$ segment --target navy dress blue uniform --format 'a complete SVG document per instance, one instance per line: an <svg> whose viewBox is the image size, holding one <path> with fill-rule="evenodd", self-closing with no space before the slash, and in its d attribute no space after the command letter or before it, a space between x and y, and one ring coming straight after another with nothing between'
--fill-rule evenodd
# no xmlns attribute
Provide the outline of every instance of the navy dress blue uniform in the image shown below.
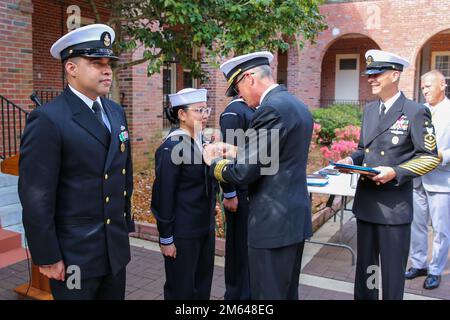
<svg viewBox="0 0 450 320"><path fill-rule="evenodd" d="M151 209L156 219L159 233L161 246L174 244L176 248L176 257L164 256L166 279L164 287L164 299L169 300L208 300L210 296L214 265L215 243L215 216L217 184L208 174L208 167L203 160L203 140L201 132L194 132L197 138L193 139L183 128L177 128L172 130L155 153L155 178L152 193ZM171 106L168 113L169 119L172 123L179 123L177 113L179 108L188 109L192 103L206 102L206 89L198 89L186 88L173 95L169 95Z"/></svg>
<svg viewBox="0 0 450 320"><path fill-rule="evenodd" d="M249 204L248 195L248 186L235 186L231 184L223 184L222 187L224 194L224 198L238 197L238 207L236 212L230 212L225 209L226 219L226 240L225 263L225 292L224 299L229 300L248 300L251 298L250 291L250 285L248 261L247 231L248 225ZM238 143L237 138L232 141L226 141L226 130L232 130L233 134L239 129L245 132L249 127L254 113L254 109L249 107L242 99L235 98L229 103L220 117L220 129L225 142L235 145Z"/></svg>
<svg viewBox="0 0 450 320"><path fill-rule="evenodd" d="M439 163L436 150L436 141L429 111L426 107L408 99L401 92L384 116L380 116L381 102L375 101L365 105L360 139L357 151L351 155L354 164L372 167L381 166L393 167L397 177L385 184L381 184L363 176L359 178L353 207L353 211L357 219L357 263L355 281L355 299L378 299L378 288L369 284L374 271L368 267L381 264L383 299L403 299L404 283L404 275L407 262L410 240L410 229L413 218L413 178L420 176L434 169ZM370 50L368 54L368 69L365 73L371 73L399 68L395 63L378 60L378 51ZM381 51L381 57L385 57L385 53Z"/></svg>
<svg viewBox="0 0 450 320"><path fill-rule="evenodd" d="M23 221L33 262L38 265L51 265L63 259L66 266L75 265L80 267L82 279L92 279L109 275L116 276L121 274L123 286L125 267L130 260L130 250L128 233L135 231L131 215L131 197L133 188L132 165L129 139L122 142L119 135L128 130L124 110L113 101L101 98L102 105L110 123L111 133L98 120L86 104L67 87L64 92L55 99L30 113L21 141L19 171L19 194L23 209ZM82 290L71 290L71 298L88 298ZM59 281L51 280L52 288L55 298L64 293L53 290ZM109 298L115 298L113 291L103 295Z"/></svg>
<svg viewBox="0 0 450 320"><path fill-rule="evenodd" d="M164 296L165 300L194 299L209 300L214 266L215 240L215 212L217 187L213 180L207 174L207 166L203 162L202 155L194 140L180 128L171 132L155 153L155 180L153 186L151 208L157 220L157 226L161 238L171 240L161 245L173 242L178 250L176 258L164 257L166 276L166 282L164 286ZM173 152L180 156L180 163L174 162L172 158Z"/></svg>
<svg viewBox="0 0 450 320"><path fill-rule="evenodd" d="M246 142L244 153L246 158L243 164L239 161L234 163L227 159L212 162L210 173L220 181L240 185L248 185L249 203L249 215L248 236L251 291L252 299L298 299L298 287L304 240L312 236L312 228L310 204L306 182L306 170L308 151L312 135L313 120L308 108L283 86L280 85L267 89L259 108L255 111L249 130L253 130L254 134L250 141L266 142L258 146L258 151L272 150L272 144L277 144L279 149L278 160L278 171L267 174L261 174L265 166L261 161L251 165L250 158L255 146ZM268 63L267 59L258 59L261 54L257 54L257 59L244 62L236 67L242 72L249 69L246 63L256 62L251 67ZM279 140L275 139L271 129L275 129L279 135ZM265 139L260 139L266 131L267 135ZM235 74L232 69L229 74Z"/></svg>
<svg viewBox="0 0 450 320"><path fill-rule="evenodd" d="M33 262L37 265L51 265L63 260L65 267L76 266L80 269L81 289L69 290L65 282L51 279L50 283L54 299L124 299L125 289L125 268L130 260L129 232L134 232L134 224L131 213L131 199L133 188L132 164L127 122L124 111L121 106L108 99L98 98L95 102L69 86L57 98L30 113L21 141L19 169L19 195L23 209L23 222ZM71 32L60 39L52 46L52 55L60 60L78 56L115 59L111 46L114 39L114 31L106 25L90 25Z"/></svg>

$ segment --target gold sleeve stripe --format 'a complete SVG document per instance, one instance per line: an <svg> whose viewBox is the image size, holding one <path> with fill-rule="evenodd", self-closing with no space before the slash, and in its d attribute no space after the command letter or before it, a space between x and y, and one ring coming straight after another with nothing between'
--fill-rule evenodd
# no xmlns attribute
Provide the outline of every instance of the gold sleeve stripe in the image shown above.
<svg viewBox="0 0 450 320"><path fill-rule="evenodd" d="M430 171L434 169L437 165L438 164L432 163L421 163L413 162L409 162L401 165L408 166L413 166L419 169L430 170Z"/></svg>
<svg viewBox="0 0 450 320"><path fill-rule="evenodd" d="M427 174L420 171L417 171L417 170L401 166L400 167L409 171L419 176L421 176L425 174Z"/></svg>
<svg viewBox="0 0 450 320"><path fill-rule="evenodd" d="M438 157L436 156L421 156L421 157L413 159L407 162L433 162L431 163L438 161Z"/></svg>
<svg viewBox="0 0 450 320"><path fill-rule="evenodd" d="M419 167L428 168L431 170L439 164L439 160L435 161L431 161L427 160L429 161L410 161L405 163L405 165L407 164L411 164L419 166Z"/></svg>
<svg viewBox="0 0 450 320"><path fill-rule="evenodd" d="M231 161L227 159L223 159L223 160L218 161L214 169L214 175L217 180L221 182L226 182L223 177L222 174L223 170L227 164L231 162Z"/></svg>
<svg viewBox="0 0 450 320"><path fill-rule="evenodd" d="M431 156L421 156L421 157L414 159L411 160L403 164L402 164L398 166L414 173L415 174L419 175L423 175L431 171L439 164L439 160L437 157Z"/></svg>
<svg viewBox="0 0 450 320"><path fill-rule="evenodd" d="M439 159L437 158L433 159L427 159L411 160L405 163L413 163L421 165L434 165L439 163Z"/></svg>
<svg viewBox="0 0 450 320"><path fill-rule="evenodd" d="M423 175L432 170L422 168L409 164L405 165L401 165L400 167L401 167L408 170L420 175Z"/></svg>
<svg viewBox="0 0 450 320"><path fill-rule="evenodd" d="M422 168L411 164L408 164L399 166L410 171L412 171L417 174L422 175L426 174L428 172L432 170L428 169Z"/></svg>

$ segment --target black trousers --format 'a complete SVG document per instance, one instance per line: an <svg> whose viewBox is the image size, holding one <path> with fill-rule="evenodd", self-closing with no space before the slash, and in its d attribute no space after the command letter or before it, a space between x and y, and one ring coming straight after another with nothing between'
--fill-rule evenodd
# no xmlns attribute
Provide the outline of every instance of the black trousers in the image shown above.
<svg viewBox="0 0 450 320"><path fill-rule="evenodd" d="M238 196L238 209L235 213L226 211L226 230L225 263L225 285L226 289L224 297L225 300L248 300L251 298L250 291L250 281L248 259L248 241L247 234L248 224L249 204L247 198L247 192L239 191Z"/></svg>
<svg viewBox="0 0 450 320"><path fill-rule="evenodd" d="M357 300L378 300L379 294L379 290L375 283L375 279L380 273L374 270L381 270L382 280L382 292L383 300L402 300L404 291L405 280L404 276L408 258L410 242L411 224L397 225L383 225L370 223L357 219L357 261L355 278L354 297Z"/></svg>
<svg viewBox="0 0 450 320"><path fill-rule="evenodd" d="M125 300L126 269L124 267L117 275L109 274L99 277L85 279L81 279L81 284L80 289L69 289L67 285L67 275L66 277L66 281L59 281L52 279L50 281L50 285L53 296L55 300Z"/></svg>
<svg viewBox="0 0 450 320"><path fill-rule="evenodd" d="M250 272L251 294L253 300L298 300L298 289L304 243L302 242L285 247L268 249L258 249L249 247L249 262Z"/></svg>
<svg viewBox="0 0 450 320"><path fill-rule="evenodd" d="M215 240L215 235L213 231L208 234L201 237L190 239L174 238L174 242L177 252L176 258L164 257L166 280L164 287L164 300L208 300L210 297L214 266Z"/></svg>

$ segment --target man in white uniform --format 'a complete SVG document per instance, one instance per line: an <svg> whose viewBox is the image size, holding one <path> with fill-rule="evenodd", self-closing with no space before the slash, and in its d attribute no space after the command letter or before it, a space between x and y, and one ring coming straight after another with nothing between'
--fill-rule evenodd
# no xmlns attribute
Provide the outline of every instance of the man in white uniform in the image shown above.
<svg viewBox="0 0 450 320"><path fill-rule="evenodd" d="M419 276L426 276L423 287L427 289L433 289L439 286L442 274L446 264L449 250L450 238L450 101L445 95L446 84L444 76L437 70L433 70L421 76L421 88L432 115L432 119L435 129L439 157L441 161L437 168L425 175L415 179L413 195L414 203L414 217L412 225L410 256L411 260L411 267L405 274L406 279L413 279ZM430 217L434 233L431 263L427 264L428 248L428 224Z"/></svg>

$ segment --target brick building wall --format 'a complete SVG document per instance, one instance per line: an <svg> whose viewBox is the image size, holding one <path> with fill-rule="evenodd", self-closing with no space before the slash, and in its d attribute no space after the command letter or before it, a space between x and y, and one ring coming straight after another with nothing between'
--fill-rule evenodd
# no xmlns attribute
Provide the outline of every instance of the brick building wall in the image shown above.
<svg viewBox="0 0 450 320"><path fill-rule="evenodd" d="M18 105L25 109L29 109L30 102L29 95L32 89L33 82L32 63L33 65L32 46L32 19L33 9L31 1L0 0L0 94L13 103L12 104L4 100L0 100L0 157L13 155L19 146L21 130L24 126L25 119L24 115L13 107L14 104ZM3 148L3 142L5 142L5 148Z"/></svg>
<svg viewBox="0 0 450 320"><path fill-rule="evenodd" d="M32 21L33 29L33 86L34 90L55 90L60 91L64 89L63 74L63 70L60 61L53 58L50 54L51 45L62 36L68 32L66 22L68 17L67 8L72 5L79 6L83 25L84 19L95 20L95 16L89 4L83 0L67 0L63 1L57 0L33 0L34 13ZM102 22L106 22L109 18L109 10L104 6L100 0L95 1Z"/></svg>
<svg viewBox="0 0 450 320"><path fill-rule="evenodd" d="M121 90L127 95L129 95L132 101L132 108L127 108L127 115L129 124L131 129L133 160L135 168L139 169L148 168L148 162L149 148L152 140L162 129L163 82L161 73L148 77L147 74L147 62L133 67L125 72L130 72L131 78L131 90ZM134 60L142 56L142 51L137 51L134 55Z"/></svg>
<svg viewBox="0 0 450 320"><path fill-rule="evenodd" d="M432 37L442 31L450 28L450 2L446 0L382 0L378 1L366 1L330 4L320 6L321 13L325 15L329 28L320 34L315 45L307 44L303 51L291 50L289 54L289 62L288 83L291 82L290 89L311 107L318 107L321 95L321 78L323 58L331 44L344 35L359 33L371 39L379 45L380 49L396 53L413 63L402 75L400 85L406 96L412 98L417 90L414 79L416 70L415 63L423 45Z"/></svg>
<svg viewBox="0 0 450 320"><path fill-rule="evenodd" d="M450 31L446 31L448 32L444 33L441 33L434 36L429 40L430 43L431 51L450 51ZM448 25L449 30L450 30L450 25L449 27ZM430 63L431 65L431 61L429 61Z"/></svg>
<svg viewBox="0 0 450 320"><path fill-rule="evenodd" d="M22 107L27 108L30 103L29 96L33 87L33 70L32 39L32 20L33 8L31 1L5 0L0 0L0 94Z"/></svg>
<svg viewBox="0 0 450 320"><path fill-rule="evenodd" d="M401 87L408 97L412 97L415 90L417 95L417 74L416 66L423 47L427 42L432 51L445 51L449 46L449 34L436 34L450 28L450 2L446 0L416 0L400 1L380 0L378 1L362 1L322 5L320 10L327 18L328 29L320 34L315 45L307 44L303 50L293 46L287 51L287 67L284 58L280 66L280 72L286 79L288 89L313 108L319 106L320 99L332 98L334 87L335 68L334 63L336 53L347 53L358 47L356 51L360 53L361 70L363 67L365 50L376 44L383 50L391 51L403 56L411 61L412 65L402 76ZM28 96L34 90L63 90L63 77L60 62L50 56L49 50L53 42L66 32L67 6L75 4L81 8L81 17L89 19L94 18L91 8L84 0L0 0L0 93L26 109L31 105ZM147 78L145 63L119 72L118 78L122 94L120 101L127 113L133 145L133 153L136 167L142 168L147 164L149 148L152 139L162 128L163 79L161 73ZM226 82L219 69L205 63L204 68L210 75L209 80L201 85L209 90L209 105L214 108L209 121L210 126L217 127L220 114L224 109L230 99L224 96ZM369 96L369 87L363 77L360 81L360 100ZM102 0L96 0L101 17L102 22L108 21L109 11L101 5ZM345 37L351 34L359 34L362 38L352 40ZM274 75L277 75L277 58L273 64ZM137 51L134 58L140 57Z"/></svg>

